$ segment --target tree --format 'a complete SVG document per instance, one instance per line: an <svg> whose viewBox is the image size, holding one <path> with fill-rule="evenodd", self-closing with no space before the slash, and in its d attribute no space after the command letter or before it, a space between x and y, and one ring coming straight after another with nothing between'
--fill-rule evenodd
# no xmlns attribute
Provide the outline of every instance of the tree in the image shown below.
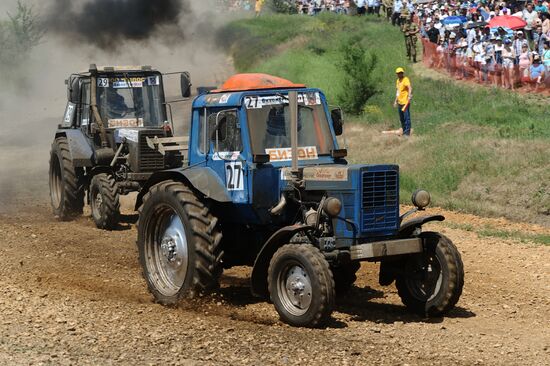
<svg viewBox="0 0 550 366"><path fill-rule="evenodd" d="M378 63L378 59L375 53L369 55L365 47L361 44L359 39L353 38L345 42L340 50L342 57L339 65L344 73L344 79L343 88L338 97L339 103L346 112L354 114L360 114L363 110L368 100L378 92L377 87L378 81L374 74L375 69Z"/></svg>
<svg viewBox="0 0 550 366"><path fill-rule="evenodd" d="M28 6L21 1L18 1L16 14L7 13L9 20L0 21L0 45L2 49L0 53L0 66L9 66L18 65L28 54L32 48L39 44L44 34L44 30L39 23L39 19L32 6Z"/></svg>

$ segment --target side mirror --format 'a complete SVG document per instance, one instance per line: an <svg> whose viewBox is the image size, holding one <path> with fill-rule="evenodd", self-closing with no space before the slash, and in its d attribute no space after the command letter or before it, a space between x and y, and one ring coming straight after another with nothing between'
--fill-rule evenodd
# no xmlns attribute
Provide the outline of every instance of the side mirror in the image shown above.
<svg viewBox="0 0 550 366"><path fill-rule="evenodd" d="M331 116L333 123L333 128L336 136L341 136L343 133L343 127L344 121L343 112L341 108L336 108L332 110L331 111Z"/></svg>
<svg viewBox="0 0 550 366"><path fill-rule="evenodd" d="M190 74L189 72L183 72L180 77L181 91L182 97L185 98L189 98L191 95L191 86L192 86Z"/></svg>
<svg viewBox="0 0 550 366"><path fill-rule="evenodd" d="M253 163L258 164L266 164L270 162L270 155L268 154L254 154L253 157Z"/></svg>

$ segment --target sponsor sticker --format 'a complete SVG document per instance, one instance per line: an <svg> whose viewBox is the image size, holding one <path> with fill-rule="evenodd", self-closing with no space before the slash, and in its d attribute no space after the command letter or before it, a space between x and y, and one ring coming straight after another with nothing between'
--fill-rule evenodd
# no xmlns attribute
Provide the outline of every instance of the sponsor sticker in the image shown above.
<svg viewBox="0 0 550 366"><path fill-rule="evenodd" d="M130 88L141 88L144 86L156 86L160 85L160 76L150 76L148 77L132 77L126 78L122 77L108 78L98 78L97 81L98 87L103 88L107 88L111 87L117 89Z"/></svg>
<svg viewBox="0 0 550 366"><path fill-rule="evenodd" d="M276 95L271 96L249 96L244 98L244 104L246 109L260 109L265 106L278 105L289 104L288 99L282 96ZM311 92L309 93L298 93L298 103L308 106L321 105L321 98L319 92Z"/></svg>
<svg viewBox="0 0 550 366"><path fill-rule="evenodd" d="M265 149L265 153L269 155L271 162L284 161L292 161L292 148L272 148L270 149ZM318 159L318 155L316 146L310 146L308 147L298 147L298 160L313 160Z"/></svg>
<svg viewBox="0 0 550 366"><path fill-rule="evenodd" d="M229 99L231 96L231 94L224 94L220 97L219 104L227 104L229 100Z"/></svg>
<svg viewBox="0 0 550 366"><path fill-rule="evenodd" d="M217 152L212 156L213 160L218 161L225 160L229 160L233 161L238 160L238 159L240 155L240 151L236 151L232 152L228 151L230 152Z"/></svg>
<svg viewBox="0 0 550 366"><path fill-rule="evenodd" d="M128 127L132 128L139 127L143 127L144 123L143 118L135 119L137 118L130 118L128 119L109 119L108 122L108 128L124 128Z"/></svg>
<svg viewBox="0 0 550 366"><path fill-rule="evenodd" d="M305 180L322 181L348 181L348 169L344 167L306 167L303 171L303 176ZM292 177L290 168L285 168L281 170L281 180L291 180Z"/></svg>

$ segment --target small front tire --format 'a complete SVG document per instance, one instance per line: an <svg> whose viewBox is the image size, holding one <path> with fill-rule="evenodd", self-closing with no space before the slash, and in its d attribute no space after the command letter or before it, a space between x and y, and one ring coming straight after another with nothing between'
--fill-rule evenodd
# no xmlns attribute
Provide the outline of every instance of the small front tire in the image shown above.
<svg viewBox="0 0 550 366"><path fill-rule="evenodd" d="M271 259L268 274L268 284L270 297L282 321L290 325L300 327L319 327L324 325L330 318L334 306L335 296L335 286L330 266L321 252L315 247L309 244L290 244L280 247Z"/></svg>
<svg viewBox="0 0 550 366"><path fill-rule="evenodd" d="M120 203L118 190L116 182L112 176L108 174L102 173L103 174L98 174L93 177L90 186L90 202L92 217L98 229L112 230L116 228L119 222L120 216Z"/></svg>
<svg viewBox="0 0 550 366"><path fill-rule="evenodd" d="M396 280L396 285L400 297L409 310L422 316L428 316L432 317L444 315L456 305L462 292L464 281L464 271L460 253L450 239L441 234L433 232L425 232L420 236L424 241L424 253L409 256L405 264L405 273L398 276Z"/></svg>

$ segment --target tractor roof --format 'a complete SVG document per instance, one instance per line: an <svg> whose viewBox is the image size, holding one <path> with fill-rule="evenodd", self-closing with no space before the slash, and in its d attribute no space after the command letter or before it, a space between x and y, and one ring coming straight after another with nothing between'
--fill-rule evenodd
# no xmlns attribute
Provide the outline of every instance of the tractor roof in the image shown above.
<svg viewBox="0 0 550 366"><path fill-rule="evenodd" d="M302 88L307 87L303 84L296 84L288 80L267 74L255 73L249 73L247 74L237 74L229 78L219 89L213 90L209 93L220 93L244 91L257 90L282 89Z"/></svg>
<svg viewBox="0 0 550 366"><path fill-rule="evenodd" d="M133 72L145 72L158 71L149 66L126 65L124 66L96 66L95 64L91 64L89 70L84 71L80 74L88 75L96 71L103 74L108 73Z"/></svg>

